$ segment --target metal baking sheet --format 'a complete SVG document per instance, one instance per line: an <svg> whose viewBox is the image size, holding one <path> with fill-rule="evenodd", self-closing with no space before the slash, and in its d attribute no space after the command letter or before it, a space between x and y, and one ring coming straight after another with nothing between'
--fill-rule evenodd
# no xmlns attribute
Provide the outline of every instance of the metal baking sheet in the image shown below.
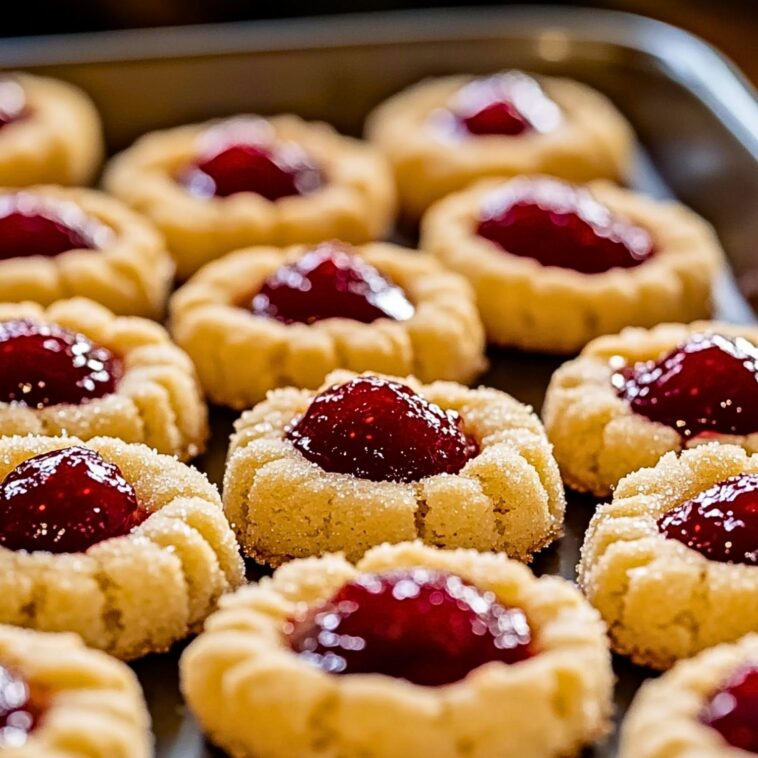
<svg viewBox="0 0 758 758"><path fill-rule="evenodd" d="M730 257L733 271L718 284L718 316L738 323L756 320L750 303L758 305L758 213L758 104L749 85L727 61L701 40L665 24L619 12L545 7L408 12L242 24L0 41L0 69L23 69L60 77L79 84L93 96L104 117L109 148L118 150L149 129L242 112L272 113L289 111L329 121L346 133L359 134L366 112L385 97L424 76L463 72L484 73L510 67L578 78L608 94L631 121L641 140L634 186L659 197L675 196L711 220ZM222 754L205 743L178 692L176 666L181 646L167 655L150 656L135 663L153 718L158 758L203 758ZM549 377L562 360L556 357L493 350L490 370L480 382L503 389L539 409ZM565 538L536 558L534 570L573 578L582 536L595 507L593 499L570 494ZM220 484L228 437L235 414L224 409L212 409L212 446L196 464ZM617 659L617 722L649 671ZM588 758L612 758L616 753L616 733L584 755ZM259 576L263 569L250 564L249 577Z"/></svg>

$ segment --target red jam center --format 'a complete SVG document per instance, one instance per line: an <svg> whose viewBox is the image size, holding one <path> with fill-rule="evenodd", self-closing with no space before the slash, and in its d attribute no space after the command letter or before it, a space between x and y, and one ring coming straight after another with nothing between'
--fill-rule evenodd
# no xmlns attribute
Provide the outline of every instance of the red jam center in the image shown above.
<svg viewBox="0 0 758 758"><path fill-rule="evenodd" d="M0 545L12 550L47 551L54 553L70 553L83 552L101 541L127 534L148 515L140 508L135 491L115 464L105 461L95 450L74 446L41 454L25 460L9 473L0 485Z"/></svg>
<svg viewBox="0 0 758 758"><path fill-rule="evenodd" d="M22 118L26 115L26 99L24 91L21 85L13 79L7 78L0 78L0 129L6 125Z"/></svg>
<svg viewBox="0 0 758 758"><path fill-rule="evenodd" d="M750 664L739 668L709 700L700 715L701 722L719 732L729 745L748 752L758 753L758 664Z"/></svg>
<svg viewBox="0 0 758 758"><path fill-rule="evenodd" d="M269 317L288 324L297 322L309 324L320 320L338 317L347 318L364 323L370 323L381 318L405 321L413 315L414 309L402 290L393 284L372 266L344 248L328 243L307 253L295 263L280 269L267 279L252 300L251 309L255 315Z"/></svg>
<svg viewBox="0 0 758 758"><path fill-rule="evenodd" d="M436 686L456 682L481 665L496 661L511 664L527 659L534 654L529 623L522 610L501 605L491 592L482 591L452 574L422 568L362 575L341 588L329 601L314 608L303 618L289 622L285 627L285 634L292 649L314 664L332 674L378 673L404 679L419 685Z"/></svg>
<svg viewBox="0 0 758 758"><path fill-rule="evenodd" d="M208 131L201 145L200 154L196 162L183 170L178 180L192 193L202 197L224 197L243 192L256 193L271 201L294 195L303 195L319 189L325 182L322 170L297 143L276 140L269 124L259 119L234 119Z"/></svg>
<svg viewBox="0 0 758 758"><path fill-rule="evenodd" d="M575 270L584 274L599 274L614 268L629 268L639 265L655 253L653 240L644 229L616 216L585 189L554 179L513 179L491 195L481 212L476 230L478 235L494 243L510 254L534 259L543 265Z"/></svg>
<svg viewBox="0 0 758 758"><path fill-rule="evenodd" d="M434 118L449 130L464 135L485 135L516 136L529 132L548 132L557 128L562 121L561 110L553 100L548 97L534 78L519 72L510 72L475 80L460 89L453 98L449 110L435 113Z"/></svg>
<svg viewBox="0 0 758 758"><path fill-rule="evenodd" d="M57 202L25 192L0 195L0 259L18 258L38 255L52 257L74 249L94 250L106 243L111 234L111 230L85 215L77 205L66 201Z"/></svg>
<svg viewBox="0 0 758 758"><path fill-rule="evenodd" d="M718 483L663 515L658 522L659 531L668 538L677 540L713 561L754 565L758 565L758 474L742 474Z"/></svg>
<svg viewBox="0 0 758 758"><path fill-rule="evenodd" d="M287 437L305 457L327 471L346 474L375 481L411 482L442 473L454 474L461 470L468 460L479 452L477 444L463 432L460 415L452 411L446 411L422 397L403 384L372 376L362 376L344 384L331 387L315 397L305 414L287 430Z"/></svg>
<svg viewBox="0 0 758 758"><path fill-rule="evenodd" d="M634 412L675 429L686 439L704 434L725 434L746 435L758 431L758 348L745 338L735 338L714 334L698 334L657 361L626 367L612 376L612 382L619 396L628 402Z"/></svg>
<svg viewBox="0 0 758 758"><path fill-rule="evenodd" d="M61 404L79 404L114 392L123 373L123 362L106 348L92 343L87 337L54 324L45 324L24 320L0 321L0 402L15 402L38 408Z"/></svg>
<svg viewBox="0 0 758 758"><path fill-rule="evenodd" d="M21 747L26 742L28 734L33 730L39 714L32 700L29 685L21 676L0 664L0 750Z"/></svg>

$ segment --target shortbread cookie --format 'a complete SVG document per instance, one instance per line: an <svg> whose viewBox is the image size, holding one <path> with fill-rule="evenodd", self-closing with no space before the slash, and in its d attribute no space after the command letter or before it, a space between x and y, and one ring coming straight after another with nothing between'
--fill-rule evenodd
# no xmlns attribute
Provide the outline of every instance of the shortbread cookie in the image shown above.
<svg viewBox="0 0 758 758"><path fill-rule="evenodd" d="M659 679L647 682L636 697L625 719L621 734L620 758L743 758L758 753L758 723L756 719L758 684L758 635L748 635L735 644L718 646L680 663Z"/></svg>
<svg viewBox="0 0 758 758"><path fill-rule="evenodd" d="M25 186L43 183L67 185L84 185L90 183L98 172L104 151L101 122L94 105L83 91L63 81L22 73L0 75L0 186Z"/></svg>
<svg viewBox="0 0 758 758"><path fill-rule="evenodd" d="M328 375L320 393L292 388L277 390L236 422L225 475L224 506L246 554L275 566L294 558L343 550L349 559L357 559L372 545L418 538L435 546L502 550L515 559L529 560L534 552L553 542L562 532L565 499L557 467L539 421L530 409L504 393L488 388L471 389L445 381L424 385L412 378L399 380L340 371Z"/></svg>
<svg viewBox="0 0 758 758"><path fill-rule="evenodd" d="M222 600L221 609L208 620L205 632L185 651L180 664L182 689L190 707L212 740L237 758L331 755L394 758L401 756L544 758L573 755L606 731L611 708L612 675L607 640L601 620L571 584L557 577L535 578L528 569L502 555L461 550L441 551L414 543L374 548L354 566L339 555L291 562L273 575Z"/></svg>
<svg viewBox="0 0 758 758"><path fill-rule="evenodd" d="M0 622L47 631L71 631L79 633L88 644L127 660L167 648L198 629L221 595L241 584L244 571L234 538L222 511L218 492L200 472L144 446L100 436L85 443L75 438L29 436L0 438Z"/></svg>
<svg viewBox="0 0 758 758"><path fill-rule="evenodd" d="M758 455L748 455L741 447L711 443L680 454L668 453L655 466L632 473L618 484L612 503L600 507L591 523L585 539L579 571L580 585L608 624L614 649L636 662L662 669L717 643L734 641L744 634L758 630Z"/></svg>
<svg viewBox="0 0 758 758"><path fill-rule="evenodd" d="M0 303L0 436L19 434L73 435L85 440L102 434L133 442L143 442L159 451L187 460L202 453L208 435L206 407L191 359L171 342L164 328L155 323L136 317L117 317L103 307L83 298L59 301L46 309L34 303Z"/></svg>
<svg viewBox="0 0 758 758"><path fill-rule="evenodd" d="M564 365L553 376L546 397L542 416L565 482L572 488L606 496L623 476L642 467L653 466L663 454L715 440L742 445L748 452L758 452L758 430L756 368L758 364L758 328L713 322L698 322L688 325L667 323L650 330L629 328L616 335L597 339L588 345L579 358Z"/></svg>
<svg viewBox="0 0 758 758"><path fill-rule="evenodd" d="M578 187L543 175L505 180L486 180L439 202L424 216L421 247L438 256L445 265L465 275L473 285L489 341L501 345L559 353L574 352L599 335L614 333L629 325L649 327L663 321L687 321L710 316L713 283L725 258L712 228L696 214L678 203L657 201L601 181Z"/></svg>
<svg viewBox="0 0 758 758"><path fill-rule="evenodd" d="M0 625L0 753L7 758L148 758L153 755L148 715L137 679L128 667L99 651L87 649L74 634L50 634Z"/></svg>
<svg viewBox="0 0 758 758"><path fill-rule="evenodd" d="M388 99L369 116L366 134L388 157L394 169L402 210L410 217L419 217L431 203L484 177L504 177L545 172L578 183L598 178L622 179L628 174L635 136L626 120L602 94L573 80L531 76L513 71L482 78L455 76L425 80Z"/></svg>
<svg viewBox="0 0 758 758"><path fill-rule="evenodd" d="M331 242L316 247L298 246L283 249L259 247L237 251L207 266L173 296L171 303L172 332L176 340L192 356L207 394L214 402L242 409L262 400L269 389L285 386L317 388L332 369L343 368L356 371L374 370L403 375L414 374L423 381L443 379L469 383L486 367L483 331L469 285L460 277L443 269L432 257L387 244L375 243L357 247Z"/></svg>
<svg viewBox="0 0 758 758"><path fill-rule="evenodd" d="M340 135L326 124L305 122L294 116L279 116L267 120L249 115L232 119L202 123L148 134L111 162L104 181L109 190L152 219L162 231L175 258L180 278L186 278L203 265L229 251L252 245L285 245L317 242L336 237L356 244L383 237L392 223L395 195L391 172L384 158L373 147Z"/></svg>
<svg viewBox="0 0 758 758"><path fill-rule="evenodd" d="M158 318L162 317L175 268L160 235L151 224L118 201L94 190L48 186L20 189L0 188L0 301L33 301L47 305L65 297L84 296L101 303L119 315L134 315Z"/></svg>

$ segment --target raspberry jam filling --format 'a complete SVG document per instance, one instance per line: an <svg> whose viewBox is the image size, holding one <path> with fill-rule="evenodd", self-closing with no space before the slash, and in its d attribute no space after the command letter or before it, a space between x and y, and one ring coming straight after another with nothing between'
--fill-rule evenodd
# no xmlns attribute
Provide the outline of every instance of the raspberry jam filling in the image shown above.
<svg viewBox="0 0 758 758"><path fill-rule="evenodd" d="M677 540L711 560L728 563L758 565L758 474L741 474L716 484L664 514L658 521L658 530L668 538Z"/></svg>
<svg viewBox="0 0 758 758"><path fill-rule="evenodd" d="M710 434L746 435L758 431L758 348L746 339L715 334L697 334L658 360L626 367L613 374L611 381L619 397L627 401L634 412L654 421L675 428L685 439Z"/></svg>
<svg viewBox="0 0 758 758"><path fill-rule="evenodd" d="M61 404L79 404L114 392L123 373L123 362L108 349L92 342L85 336L54 324L46 324L25 320L0 321L0 402L14 402L37 408Z"/></svg>
<svg viewBox="0 0 758 758"><path fill-rule="evenodd" d="M481 211L475 232L510 254L533 259L543 265L570 269L585 274L600 274L615 268L629 268L640 265L655 253L654 242L646 230L614 215L609 208L598 201L584 188L550 178L512 180L491 194Z"/></svg>
<svg viewBox="0 0 758 758"><path fill-rule="evenodd" d="M134 489L115 464L105 461L96 451L80 446L74 446L37 455L22 462L7 475L0 485L0 545L10 550L45 551L56 553L70 553L83 552L101 541L125 535L142 522L148 515L140 506Z"/></svg>
<svg viewBox="0 0 758 758"><path fill-rule="evenodd" d="M731 675L718 691L711 696L700 714L700 722L718 731L729 745L744 751L758 753L758 664L749 664L741 667Z"/></svg>
<svg viewBox="0 0 758 758"><path fill-rule="evenodd" d="M6 125L14 122L24 117L27 112L26 96L22 87L18 82L11 78L3 77L0 80L0 129Z"/></svg>
<svg viewBox="0 0 758 758"><path fill-rule="evenodd" d="M113 235L110 229L87 215L75 204L69 201L58 201L23 192L0 194L0 260L33 256L52 257L75 249L94 250L105 246Z"/></svg>
<svg viewBox="0 0 758 758"><path fill-rule="evenodd" d="M299 144L289 141L277 140L270 125L262 119L233 119L207 131L201 140L199 155L195 162L181 171L177 180L192 193L201 197L224 197L243 192L256 193L271 201L290 196L307 194L321 188L325 182L323 171Z"/></svg>
<svg viewBox="0 0 758 758"><path fill-rule="evenodd" d="M468 460L478 454L478 444L463 431L461 417L455 411L446 411L419 395L403 384L373 376L360 376L349 382L329 388L316 396L303 416L287 430L286 436L302 455L325 470L375 481L411 482L442 473L454 474L461 470Z"/></svg>
<svg viewBox="0 0 758 758"><path fill-rule="evenodd" d="M539 83L533 78L520 72L508 72L490 77L474 80L460 89L453 98L447 110L436 111L431 118L448 132L462 136L481 136L486 135L515 136L532 132L544 133L554 131L563 121L560 107L545 94Z"/></svg>
<svg viewBox="0 0 758 758"><path fill-rule="evenodd" d="M28 735L34 728L39 716L39 708L34 702L31 694L29 685L24 678L14 671L0 664L0 750L21 747L27 740Z"/></svg>
<svg viewBox="0 0 758 758"><path fill-rule="evenodd" d="M272 318L287 324L295 322L309 324L325 319L338 317L347 318L364 323L370 323L378 319L406 320L413 316L414 308L401 289L392 283L371 265L350 252L348 248L326 243L310 251L295 263L281 268L265 280L259 291L252 299L251 310L256 315Z"/></svg>
<svg viewBox="0 0 758 758"><path fill-rule="evenodd" d="M459 681L479 666L493 661L514 664L534 655L530 625L522 609L504 607L491 592L478 589L454 574L421 568L362 575L345 585L328 601L313 608L304 617L285 624L284 633L292 649L305 659L332 674L376 673L404 679L419 685L436 686Z"/></svg>

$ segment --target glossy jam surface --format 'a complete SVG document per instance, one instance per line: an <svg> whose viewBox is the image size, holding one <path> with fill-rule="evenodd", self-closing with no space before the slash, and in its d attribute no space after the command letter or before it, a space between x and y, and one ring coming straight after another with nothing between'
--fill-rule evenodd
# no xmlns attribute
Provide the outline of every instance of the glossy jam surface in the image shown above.
<svg viewBox="0 0 758 758"><path fill-rule="evenodd" d="M448 108L434 112L432 118L437 125L449 133L460 136L481 136L485 135L512 136L535 132L542 133L554 131L563 121L561 110L553 100L548 97L535 79L520 72L510 72L490 77L474 80L460 89L453 98Z"/></svg>
<svg viewBox="0 0 758 758"><path fill-rule="evenodd" d="M318 189L326 182L323 171L301 146L294 142L277 140L269 124L261 119L241 119L231 119L208 131L201 140L199 154L195 162L181 171L177 179L192 193L202 197L224 197L243 192L256 193L271 201L294 195L303 195Z"/></svg>
<svg viewBox="0 0 758 758"><path fill-rule="evenodd" d="M475 232L510 254L534 259L543 265L570 269L585 274L600 274L615 268L630 268L641 264L655 253L653 241L646 230L614 215L608 208L596 200L586 189L553 179L514 179L491 194L482 208Z"/></svg>
<svg viewBox="0 0 758 758"><path fill-rule="evenodd" d="M0 545L12 550L47 551L54 553L68 553L83 552L93 545L110 538L126 535L148 515L140 507L134 489L115 464L106 461L92 449L76 446L41 454L25 460L9 473L0 485Z"/></svg>
<svg viewBox="0 0 758 758"><path fill-rule="evenodd" d="M325 319L338 317L347 318L364 323L370 323L378 319L406 320L414 314L414 308L401 289L393 284L371 265L352 253L345 247L327 243L307 253L294 264L283 267L266 279L258 293L252 299L251 310L256 315L272 318L287 324L298 322L308 324Z"/></svg>
<svg viewBox="0 0 758 758"><path fill-rule="evenodd" d="M677 540L713 561L758 565L758 474L741 474L716 484L663 515L658 522L659 531L668 538Z"/></svg>
<svg viewBox="0 0 758 758"><path fill-rule="evenodd" d="M24 192L0 194L0 260L33 256L52 257L74 249L94 250L106 245L113 235L112 230L87 215L74 203L67 201L58 201Z"/></svg>
<svg viewBox="0 0 758 758"><path fill-rule="evenodd" d="M54 324L46 324L25 320L0 321L0 402L15 402L36 408L60 404L79 404L114 392L123 373L123 362L109 350L90 341L87 337Z"/></svg>
<svg viewBox="0 0 758 758"><path fill-rule="evenodd" d="M327 471L346 474L375 481L411 482L442 473L456 473L479 451L476 443L464 433L459 415L428 401L403 384L372 376L361 376L347 383L332 387L316 396L303 416L287 430L287 437L305 457Z"/></svg>
<svg viewBox="0 0 758 758"><path fill-rule="evenodd" d="M758 431L758 348L746 339L729 337L715 334L695 334L686 342L656 361L626 367L612 375L612 383L620 397L628 402L634 412L654 421L675 428L685 439L710 434L746 435Z"/></svg>
<svg viewBox="0 0 758 758"><path fill-rule="evenodd" d="M501 605L492 593L480 590L455 575L423 568L415 568L361 576L344 586L327 602L314 608L303 618L289 622L284 629L290 646L304 658L332 674L377 673L404 679L419 685L436 686L456 682L481 665L495 661L511 664L527 659L534 654L530 625L522 610Z"/></svg>
<svg viewBox="0 0 758 758"><path fill-rule="evenodd" d="M0 129L6 125L22 119L27 114L27 108L26 97L23 88L18 82L11 78L5 77L0 77Z"/></svg>
<svg viewBox="0 0 758 758"><path fill-rule="evenodd" d="M29 733L33 730L38 717L38 709L33 702L28 683L16 672L0 664L0 750L21 747L27 740Z"/></svg>
<svg viewBox="0 0 758 758"><path fill-rule="evenodd" d="M758 753L758 663L743 665L730 676L720 689L711 696L700 715L701 722L719 732L728 744L743 751Z"/></svg>

